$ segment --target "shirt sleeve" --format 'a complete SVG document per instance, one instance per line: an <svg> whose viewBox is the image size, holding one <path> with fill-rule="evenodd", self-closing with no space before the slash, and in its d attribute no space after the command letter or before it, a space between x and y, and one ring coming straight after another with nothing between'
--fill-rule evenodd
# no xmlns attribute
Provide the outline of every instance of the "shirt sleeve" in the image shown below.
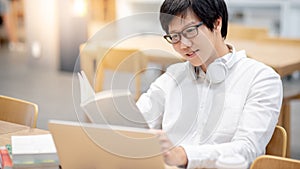
<svg viewBox="0 0 300 169"><path fill-rule="evenodd" d="M151 88L153 89L148 90L147 93L141 95L141 96L137 102L136 104L142 113L146 120L150 128L161 129L162 122L163 102L163 97L159 89Z"/></svg>
<svg viewBox="0 0 300 169"><path fill-rule="evenodd" d="M165 101L167 96L171 91L174 86L185 78L186 76L187 69L186 68L187 62L185 63L180 63L174 64L168 67L165 73L155 80L150 86L149 90L145 93L141 95L141 96L136 103L138 107L143 114L148 123L150 128L158 129L162 129L162 123L165 107Z"/></svg>
<svg viewBox="0 0 300 169"><path fill-rule="evenodd" d="M140 110L147 121L148 124L150 128L159 129L163 128L162 127L162 121L164 109L165 97L166 93L164 88L166 88L165 86L166 84L169 80L166 74L164 74L154 81L150 86L149 90L145 93L141 95L137 102L137 106Z"/></svg>
<svg viewBox="0 0 300 169"><path fill-rule="evenodd" d="M219 156L222 155L239 154L245 157L249 165L258 156L264 154L266 146L271 138L278 120L282 101L282 83L280 77L271 69L267 68L258 73L252 82L242 113L238 126L230 142L212 145L213 144L195 145L181 145L186 151L188 162L187 168L216 168L215 163Z"/></svg>

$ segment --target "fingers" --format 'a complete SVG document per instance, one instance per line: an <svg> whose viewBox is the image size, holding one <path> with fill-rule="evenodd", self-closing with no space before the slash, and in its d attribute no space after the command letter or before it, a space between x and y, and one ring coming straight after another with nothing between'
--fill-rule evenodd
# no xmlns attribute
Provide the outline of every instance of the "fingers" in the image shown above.
<svg viewBox="0 0 300 169"><path fill-rule="evenodd" d="M154 134L159 135L161 135L166 132L163 131L158 129L150 129L149 131Z"/></svg>
<svg viewBox="0 0 300 169"><path fill-rule="evenodd" d="M161 130L153 130L153 131L156 135L159 141L159 143L161 147L161 152L165 153L163 154L164 156L169 154L169 151L174 147L172 142L170 140L165 132Z"/></svg>
<svg viewBox="0 0 300 169"><path fill-rule="evenodd" d="M151 130L157 137L159 141L161 148L162 155L166 164L171 165L186 165L187 163L187 158L184 149L181 147L175 147L168 137L166 133L164 131L160 130Z"/></svg>

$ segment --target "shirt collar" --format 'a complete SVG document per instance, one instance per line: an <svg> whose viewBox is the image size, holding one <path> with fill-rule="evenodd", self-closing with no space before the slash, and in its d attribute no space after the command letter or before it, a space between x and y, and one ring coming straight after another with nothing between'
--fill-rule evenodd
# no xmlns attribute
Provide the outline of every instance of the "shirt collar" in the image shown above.
<svg viewBox="0 0 300 169"><path fill-rule="evenodd" d="M216 59L214 62L216 61L220 61L224 63L227 67L228 69L232 68L234 64L238 62L240 59L244 58L245 54L245 52L244 50L242 51L236 52L236 50L234 46L232 44L226 43L226 44L230 50L230 52L221 57ZM204 71L200 68L199 70L199 74L197 75L195 71L195 67L189 62L188 61L189 69L191 74L195 79L195 80L200 77L205 77L206 75ZM240 53L244 53L243 55L240 55Z"/></svg>

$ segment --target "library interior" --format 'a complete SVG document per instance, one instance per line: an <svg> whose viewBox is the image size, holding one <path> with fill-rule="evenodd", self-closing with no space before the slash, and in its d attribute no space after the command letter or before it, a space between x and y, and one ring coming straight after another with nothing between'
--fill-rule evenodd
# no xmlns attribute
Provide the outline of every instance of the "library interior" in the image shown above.
<svg viewBox="0 0 300 169"><path fill-rule="evenodd" d="M188 27L165 34L160 22L161 6L165 0L0 0L0 156L1 168L12 166L16 168L110 168L114 169L129 168L153 168L178 169L183 166L170 166L163 161L167 157L161 152L157 134L150 130L147 122L140 113L141 100L145 101L145 97L155 89L163 91L160 87L170 85L168 81L160 85L166 76L171 76L168 71L180 72L181 70L172 70L172 66L187 62L187 56L181 56L178 52L180 45L168 43L163 36L169 36L171 42L178 36L182 48L183 41L190 42L189 33L194 28L198 30L195 36L201 36L199 32L203 27ZM228 11L228 32L224 43L236 46L229 52L245 50L248 58L252 59L272 68L282 83L282 100L277 123L270 138L266 134L262 140L269 139L264 152L260 152L248 165L236 164L241 160L245 162L245 156L222 156L220 151L216 151L220 157L207 163L203 162L198 166L220 168L235 164L242 168L261 169L300 168L300 100L300 0L213 0L216 3L224 1ZM204 91L204 98L210 99L209 93L215 92L217 96L212 102L217 102L224 98L220 112L231 108L235 111L241 107L233 107L244 101L239 92L240 87L236 87L236 93L218 93L218 85L226 87L228 75L225 80L217 84L209 82L207 88L199 87L198 90ZM166 96L157 95L154 103L145 109L155 109L156 103L165 106L163 111L167 112L181 106L190 106L191 103L184 104L184 94L177 91L174 86L183 84L185 77L176 74L172 78L179 83L171 87L174 93ZM209 106L209 103L204 101L190 93L187 103L200 100L198 106ZM67 151L83 144L87 147L78 148L87 160L78 160L81 156ZM161 121L167 130L187 130L174 125L173 129L167 128L174 123ZM226 123L230 128L246 126L231 123L234 117ZM178 121L176 111L173 115L161 114L160 118L164 117L173 118ZM214 135L198 141L208 144ZM195 161L190 160L186 168L190 168ZM194 0L182 0L181 2L195 3ZM231 66L226 66L226 73L231 71ZM201 77L201 69L196 76L196 80ZM172 97L169 102L160 97ZM258 111L265 107L256 104ZM260 84L261 90L269 84ZM180 141L172 144L182 147ZM259 91L259 96L265 95L264 91ZM262 120L266 115L262 115L256 118ZM246 99L251 100L253 96L249 94ZM236 102L228 107L227 102ZM190 125L194 121L184 121ZM189 16L188 12L180 17ZM197 121L198 116L190 119ZM135 126L147 126L141 129ZM196 158L188 155L188 159ZM132 120L137 124L128 123ZM111 114L100 113L106 111ZM217 143L212 141L212 145Z"/></svg>

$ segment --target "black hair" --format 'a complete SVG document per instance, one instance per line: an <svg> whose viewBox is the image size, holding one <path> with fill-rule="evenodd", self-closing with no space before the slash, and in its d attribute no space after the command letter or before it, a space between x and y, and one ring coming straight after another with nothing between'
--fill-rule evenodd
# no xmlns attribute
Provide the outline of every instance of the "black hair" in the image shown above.
<svg viewBox="0 0 300 169"><path fill-rule="evenodd" d="M167 34L169 31L169 25L172 20L175 16L181 15L181 17L184 17L189 9L196 14L203 23L213 32L215 20L216 21L220 16L222 19L222 23L221 34L224 39L225 39L227 35L228 19L228 15L227 8L226 4L224 0L165 0L162 5L160 11L160 21L163 29Z"/></svg>

